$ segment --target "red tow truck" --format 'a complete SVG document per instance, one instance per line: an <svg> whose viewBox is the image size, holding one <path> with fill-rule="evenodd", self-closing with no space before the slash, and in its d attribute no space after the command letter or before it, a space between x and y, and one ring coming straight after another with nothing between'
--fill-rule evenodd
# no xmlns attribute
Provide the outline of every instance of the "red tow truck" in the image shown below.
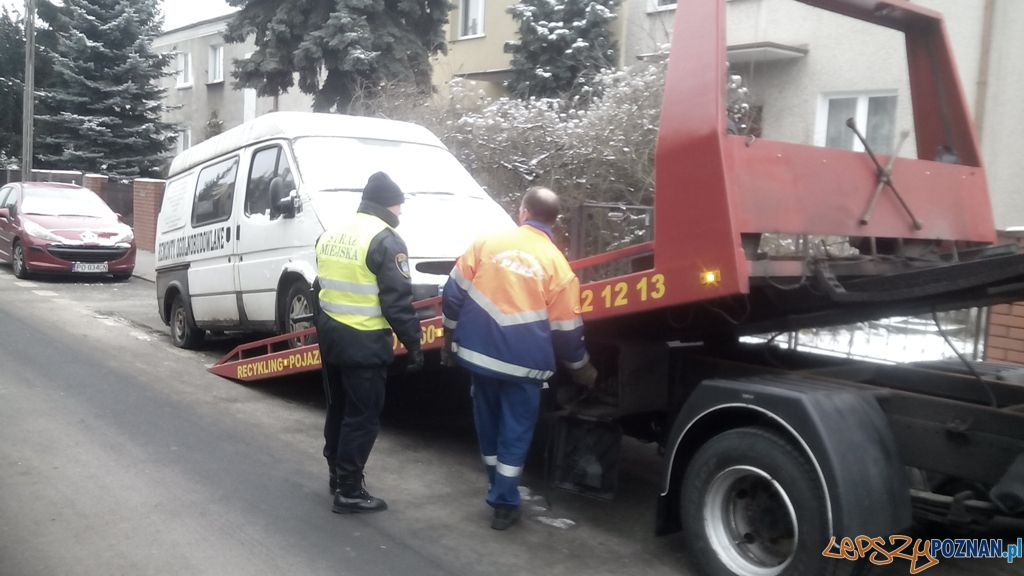
<svg viewBox="0 0 1024 576"><path fill-rule="evenodd" d="M906 532L914 520L972 526L1024 526L1024 371L1006 365L973 362L888 365L834 358L743 341L746 336L993 305L1024 299L1024 257L1015 246L998 246L978 143L941 15L906 0L802 0L805 4L902 32L906 40L918 158L884 158L872 154L729 135L726 116L726 0L680 0L668 68L657 150L653 241L574 261L582 278L611 263L626 272L584 283L582 297L588 344L603 376L594 394L561 407L549 457L554 484L600 496L614 492L617 448L623 435L658 443L664 453L657 533L686 532L690 558L704 575L827 575L838 565L825 555L847 537L885 538ZM316 344L283 350L283 341L311 336L309 330L237 348L211 370L225 377L246 381L320 368ZM855 256L770 257L757 249L765 234L847 237L860 251ZM439 348L442 333L437 298L417 303L431 318L423 322L425 350Z"/></svg>

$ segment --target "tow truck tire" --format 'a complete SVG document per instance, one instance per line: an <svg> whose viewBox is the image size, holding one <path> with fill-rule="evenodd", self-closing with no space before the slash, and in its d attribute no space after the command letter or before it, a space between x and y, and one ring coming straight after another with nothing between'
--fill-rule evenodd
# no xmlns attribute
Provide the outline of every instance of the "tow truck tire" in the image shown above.
<svg viewBox="0 0 1024 576"><path fill-rule="evenodd" d="M17 279L27 279L30 275L25 260L25 256L24 249L20 241L15 240L12 245L11 257L13 275L14 274Z"/></svg>
<svg viewBox="0 0 1024 576"><path fill-rule="evenodd" d="M311 288L303 280L297 280L291 283L284 299L281 304L282 316L282 324L284 333L288 333L310 327L314 324L308 322L296 323L292 321L292 315L310 314L312 310L311 299ZM288 348L299 348L302 344L299 339L288 339Z"/></svg>
<svg viewBox="0 0 1024 576"><path fill-rule="evenodd" d="M682 526L689 550L687 555L699 574L711 576L791 576L804 575L827 576L834 574L837 562L822 555L829 541L831 532L825 489L810 459L782 435L766 428L749 427L734 429L717 435L702 446L688 465L682 483L680 497Z"/></svg>
<svg viewBox="0 0 1024 576"><path fill-rule="evenodd" d="M187 349L194 349L201 345L205 336L205 331L194 326L193 321L185 304L181 294L177 294L172 304L170 318L170 330L172 343L177 347Z"/></svg>

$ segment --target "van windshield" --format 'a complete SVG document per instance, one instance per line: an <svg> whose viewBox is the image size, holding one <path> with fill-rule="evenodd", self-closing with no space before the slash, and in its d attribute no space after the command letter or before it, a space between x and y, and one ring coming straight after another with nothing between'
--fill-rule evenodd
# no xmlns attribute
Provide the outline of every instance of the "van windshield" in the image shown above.
<svg viewBox="0 0 1024 576"><path fill-rule="evenodd" d="M331 137L305 137L296 140L293 147L304 186L309 186L314 190L328 191L335 190L361 191L371 174L380 171L387 173L406 194L440 194L486 198L486 194L458 161L445 149L428 145L380 140Z"/></svg>

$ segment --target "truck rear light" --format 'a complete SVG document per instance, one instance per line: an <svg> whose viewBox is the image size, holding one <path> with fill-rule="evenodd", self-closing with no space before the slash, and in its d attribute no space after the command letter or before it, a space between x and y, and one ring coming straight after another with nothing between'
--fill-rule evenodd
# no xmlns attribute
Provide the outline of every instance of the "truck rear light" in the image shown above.
<svg viewBox="0 0 1024 576"><path fill-rule="evenodd" d="M718 286L721 281L721 272L718 270L706 270L701 272L700 279L702 285L707 287Z"/></svg>

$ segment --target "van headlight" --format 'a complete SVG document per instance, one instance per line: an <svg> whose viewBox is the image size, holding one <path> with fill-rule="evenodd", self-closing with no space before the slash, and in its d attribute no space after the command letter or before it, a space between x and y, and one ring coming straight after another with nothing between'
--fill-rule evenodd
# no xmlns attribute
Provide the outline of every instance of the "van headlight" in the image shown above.
<svg viewBox="0 0 1024 576"><path fill-rule="evenodd" d="M55 242L63 242L64 239L42 226L30 220L25 220L23 224L23 228L26 233L31 236L40 239Z"/></svg>

